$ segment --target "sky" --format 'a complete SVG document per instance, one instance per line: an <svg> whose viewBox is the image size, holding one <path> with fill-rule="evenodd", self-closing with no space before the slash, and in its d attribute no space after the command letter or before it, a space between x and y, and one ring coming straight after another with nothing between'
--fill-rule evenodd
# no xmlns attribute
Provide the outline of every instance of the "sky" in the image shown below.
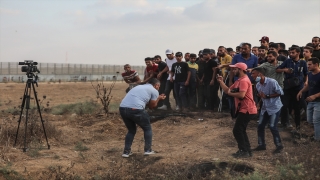
<svg viewBox="0 0 320 180"><path fill-rule="evenodd" d="M20 62L24 60L32 60L42 63L103 64L113 64L120 65L128 63L132 65L144 65L144 58L159 55L164 59L166 49L171 49L175 52L179 51L183 53L189 52L198 54L199 50L206 48L216 49L221 45L234 48L242 42L248 42L255 46L260 46L259 40L263 36L268 36L272 42L284 42L288 48L293 44L304 46L315 36L320 36L320 0L315 0L0 0L0 62Z"/></svg>

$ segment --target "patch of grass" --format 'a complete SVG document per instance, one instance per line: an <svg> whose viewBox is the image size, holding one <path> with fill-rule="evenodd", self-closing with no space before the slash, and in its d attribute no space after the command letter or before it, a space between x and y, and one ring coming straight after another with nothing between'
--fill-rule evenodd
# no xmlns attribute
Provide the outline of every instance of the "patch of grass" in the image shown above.
<svg viewBox="0 0 320 180"><path fill-rule="evenodd" d="M40 155L40 151L39 153L40 150L36 148L37 149L30 149L27 153L28 156L33 157L39 157Z"/></svg>
<svg viewBox="0 0 320 180"><path fill-rule="evenodd" d="M119 108L120 104L120 102L116 102L114 103L110 103L109 106L109 112L117 112Z"/></svg>
<svg viewBox="0 0 320 180"><path fill-rule="evenodd" d="M304 168L302 164L300 162L299 164L295 164L281 165L278 166L279 174L279 178L282 179L288 179L295 180L304 179Z"/></svg>
<svg viewBox="0 0 320 180"><path fill-rule="evenodd" d="M90 149L86 146L82 144L84 143L80 142L76 142L78 143L75 145L75 150L78 151L82 151L80 152L85 151L89 150Z"/></svg>
<svg viewBox="0 0 320 180"><path fill-rule="evenodd" d="M2 176L5 178L3 179L10 180L23 180L24 178L17 172L13 170L11 170L9 165L8 165L4 167L0 167L0 177Z"/></svg>
<svg viewBox="0 0 320 180"><path fill-rule="evenodd" d="M92 114L98 109L99 105L96 103L92 101L85 101L87 102L83 102L71 104L61 104L56 106L51 109L51 113L55 115L59 115L75 113L79 115L88 114Z"/></svg>

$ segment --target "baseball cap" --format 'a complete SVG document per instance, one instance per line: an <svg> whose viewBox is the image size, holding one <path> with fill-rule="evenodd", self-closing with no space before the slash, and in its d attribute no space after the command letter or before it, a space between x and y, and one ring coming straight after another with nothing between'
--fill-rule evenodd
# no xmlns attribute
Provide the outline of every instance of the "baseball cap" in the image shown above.
<svg viewBox="0 0 320 180"><path fill-rule="evenodd" d="M215 50L214 49L210 49L211 53L210 51L211 54L215 54Z"/></svg>
<svg viewBox="0 0 320 180"><path fill-rule="evenodd" d="M173 54L173 51L169 49L168 49L164 52L167 54Z"/></svg>
<svg viewBox="0 0 320 180"><path fill-rule="evenodd" d="M177 56L183 56L182 52L178 52L174 55Z"/></svg>
<svg viewBox="0 0 320 180"><path fill-rule="evenodd" d="M258 41L264 41L269 42L269 37L265 36L264 36Z"/></svg>
<svg viewBox="0 0 320 180"><path fill-rule="evenodd" d="M245 71L247 70L247 65L244 63L237 63L233 65L229 65L229 67L235 67Z"/></svg>

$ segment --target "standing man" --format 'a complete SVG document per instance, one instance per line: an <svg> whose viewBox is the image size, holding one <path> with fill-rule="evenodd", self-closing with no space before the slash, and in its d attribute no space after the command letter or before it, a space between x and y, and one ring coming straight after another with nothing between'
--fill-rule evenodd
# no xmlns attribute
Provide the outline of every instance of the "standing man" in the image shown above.
<svg viewBox="0 0 320 180"><path fill-rule="evenodd" d="M312 58L313 50L313 48L309 46L305 46L303 50L303 52L304 60L307 61L311 58Z"/></svg>
<svg viewBox="0 0 320 180"><path fill-rule="evenodd" d="M166 98L165 95L159 95L158 91L160 86L160 81L154 78L146 84L138 86L134 88L126 94L120 105L119 110L124 123L128 130L128 132L125 138L125 144L124 151L122 157L128 158L132 153L131 148L133 140L137 130L137 125L143 129L145 142L144 149L144 155L150 155L155 153L152 149L152 130L150 122L150 118L148 114L145 109L146 104L148 104L149 108L152 109L156 107L158 102Z"/></svg>
<svg viewBox="0 0 320 180"><path fill-rule="evenodd" d="M264 36L259 40L261 45L262 46L268 47L267 48L268 50L269 46L269 37L265 36Z"/></svg>
<svg viewBox="0 0 320 180"><path fill-rule="evenodd" d="M308 92L308 96L305 100L308 102L307 109L307 122L314 125L314 139L318 141L320 141L320 67L319 69L320 60L317 58L313 57L308 60L308 70L310 71L308 74L308 82L306 86L301 90L299 92L297 95L297 100L299 100L302 96L303 92L309 91Z"/></svg>
<svg viewBox="0 0 320 180"><path fill-rule="evenodd" d="M156 55L154 58L155 61L158 65L158 72L157 78L160 82L159 94L161 94L165 93L165 89L168 76L167 71L168 71L166 67L167 67L167 64L164 62L162 60L160 55ZM162 100L158 104L158 109L165 110L167 110L166 104L165 106Z"/></svg>
<svg viewBox="0 0 320 180"><path fill-rule="evenodd" d="M170 81L171 77L171 72L172 64L176 62L178 62L177 61L172 50L168 49L167 48L166 53L165 51L167 57L165 61L167 65L166 69L164 71L168 73L168 76L166 84L165 91L166 98L164 102L164 104L168 110L171 110L171 105L169 99L171 98L169 98L171 90L175 89L174 88L174 86L173 82ZM176 102L176 109L180 109L179 108L177 105L177 100ZM174 99L176 99L174 91L173 93ZM175 78L174 76L173 79Z"/></svg>
<svg viewBox="0 0 320 180"><path fill-rule="evenodd" d="M198 87L197 95L198 103L198 109L205 109L205 92L204 79L204 75L206 62L203 57L202 50L198 52L200 53L199 54L198 61L195 62L199 65L198 66L197 83Z"/></svg>
<svg viewBox="0 0 320 180"><path fill-rule="evenodd" d="M258 57L258 53L259 49L258 51L259 47L258 46L254 46L252 49L252 53L256 56Z"/></svg>
<svg viewBox="0 0 320 180"><path fill-rule="evenodd" d="M223 78L224 82L228 82L229 74L229 65L230 65L232 61L232 57L228 54L227 53L226 48L223 46L219 46L218 51L219 58L220 64L218 67L220 71ZM234 105L233 101L231 101L232 104L229 103L229 100L230 98L233 99L233 97L231 97L225 94L223 94L222 99L223 104L229 104L229 109L235 109L231 107L235 106ZM231 113L233 113L232 111Z"/></svg>
<svg viewBox="0 0 320 180"><path fill-rule="evenodd" d="M268 123L270 126L270 130L273 136L274 144L276 145L276 149L273 153L280 153L283 148L281 141L280 135L277 127L278 121L278 117L279 117L282 105L280 97L283 93L282 89L276 80L265 76L265 71L263 67L257 67L252 70L252 76L255 80L257 82L256 87L259 96L262 100L262 108L260 104L259 104L257 109L261 109L258 127L257 131L258 135L258 146L253 150L257 151L266 150L265 135L265 128Z"/></svg>
<svg viewBox="0 0 320 180"><path fill-rule="evenodd" d="M217 101L219 104L219 98L217 92L218 94L218 88L217 83L215 83L216 80L215 75L216 77L216 72L217 62L212 59L210 54L212 50L208 49L204 49L202 53L205 61L204 77L203 81L204 85L204 89L205 103L206 109L214 111L214 105Z"/></svg>
<svg viewBox="0 0 320 180"><path fill-rule="evenodd" d="M299 59L300 49L299 47L293 47L289 48L290 58L285 61L279 66L277 68L276 72L284 72L285 76L285 80L283 81L287 81L291 78L298 77L299 81L299 85L298 86L290 87L288 83L284 83L284 92L285 102L287 107L292 106L294 111L295 117L294 116L296 127L296 131L300 131L300 104L299 100L296 99L297 95L301 89L302 89L307 76L307 69L306 62L302 60Z"/></svg>
<svg viewBox="0 0 320 180"><path fill-rule="evenodd" d="M190 60L190 53L188 51L187 54L186 52L184 56L185 62L189 62Z"/></svg>
<svg viewBox="0 0 320 180"><path fill-rule="evenodd" d="M282 72L276 72L277 67L281 65L284 62L278 60L278 54L275 52L277 51L268 51L267 56L267 62L259 66L265 69L265 75L263 76L274 79L278 82L279 86L283 89L284 88L283 83L284 77L284 73ZM289 121L288 107L286 105L284 95L283 93L280 97L281 101L283 105L281 109L281 123L283 128L289 127L293 127L292 126Z"/></svg>
<svg viewBox="0 0 320 180"><path fill-rule="evenodd" d="M228 72L229 65L230 65L232 61L232 57L231 56L227 54L226 48L223 46L219 46L218 50L218 54L220 58L219 57L220 65L218 67L221 71L222 77L223 75L224 80L227 80L225 79Z"/></svg>
<svg viewBox="0 0 320 180"><path fill-rule="evenodd" d="M255 56L251 54L251 44L249 43L242 43L241 50L241 54L238 54L233 57L232 62L231 64L233 65L237 63L241 62L246 64L248 69L247 70L246 72L248 76L252 83L253 85L254 81L251 76L251 69L252 69L258 66L258 58ZM233 82L237 80L237 77L234 77L234 73L230 73L229 84L229 88L233 83ZM258 96L254 95L254 98L257 103L257 97ZM232 104L233 104L233 102L229 102ZM254 88L254 86L251 87ZM233 100L231 99L230 99L231 101ZM232 111L234 111L233 109ZM232 113L231 115L233 115Z"/></svg>
<svg viewBox="0 0 320 180"><path fill-rule="evenodd" d="M181 52L177 52L175 55L177 62L172 65L170 82L174 82L174 92L176 96L177 102L179 107L180 108L176 110L185 111L188 105L187 100L187 86L189 85L190 77L190 72L188 64L186 62L182 62L182 56L183 56ZM175 80L173 80L173 77L175 77Z"/></svg>
<svg viewBox="0 0 320 180"><path fill-rule="evenodd" d="M235 104L237 117L234 125L233 132L235 138L238 144L238 151L232 156L237 157L248 157L252 156L251 148L249 140L246 131L247 126L249 122L257 113L257 109L254 102L253 98L253 94L251 82L246 73L247 69L247 65L244 63L237 63L234 65L230 65L233 73L238 79L228 88L224 82L222 76L218 75L217 81L219 82L221 87L226 94L230 96L234 97Z"/></svg>
<svg viewBox="0 0 320 180"><path fill-rule="evenodd" d="M269 51L274 51L278 54L277 56L277 60L280 61L284 62L287 58L287 57L280 54L279 55L280 45L277 43L270 43L269 46Z"/></svg>
<svg viewBox="0 0 320 180"><path fill-rule="evenodd" d="M267 51L268 51L267 47L262 45L262 46L259 47L258 52L258 65L262 64L266 62L267 62Z"/></svg>
<svg viewBox="0 0 320 180"><path fill-rule="evenodd" d="M316 58L320 59L320 38L318 37L313 37L312 40L313 47L314 49L312 55L312 57L318 57Z"/></svg>
<svg viewBox="0 0 320 180"><path fill-rule="evenodd" d="M188 89L188 100L189 100L188 104L190 109L192 110L196 108L197 98L197 90L196 92L197 84L197 78L198 68L198 64L195 63L197 56L196 58L196 54L192 54L194 53L190 54L190 61L188 63L189 68L190 72L190 78L189 85L187 89Z"/></svg>

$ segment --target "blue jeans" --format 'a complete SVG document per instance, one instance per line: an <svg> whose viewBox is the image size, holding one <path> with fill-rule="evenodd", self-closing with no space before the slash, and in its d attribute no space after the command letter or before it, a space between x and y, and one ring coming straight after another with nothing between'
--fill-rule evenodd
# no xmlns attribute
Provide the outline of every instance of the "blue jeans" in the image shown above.
<svg viewBox="0 0 320 180"><path fill-rule="evenodd" d="M309 102L307 106L307 120L311 125L313 122L315 134L314 136L316 140L320 140L320 102Z"/></svg>
<svg viewBox="0 0 320 180"><path fill-rule="evenodd" d="M120 107L119 110L124 123L128 130L128 132L125 138L125 146L124 150L127 151L131 151L131 148L134 137L136 133L137 127L136 125L140 126L143 129L144 133L145 144L144 149L145 152L151 150L152 142L152 130L150 122L150 118L146 111L143 109L137 109Z"/></svg>
<svg viewBox="0 0 320 180"><path fill-rule="evenodd" d="M178 105L181 108L186 108L188 104L187 103L187 90L185 84L185 82L174 82L174 91Z"/></svg>
<svg viewBox="0 0 320 180"><path fill-rule="evenodd" d="M273 136L274 142L274 143L277 147L282 145L280 135L277 126L279 120L278 118L281 111L280 109L277 113L270 115L265 110L264 114L260 114L259 122L258 127L258 131L257 129L258 135L258 142L259 146L261 146L266 147L265 140L265 127L269 122L270 126L270 130Z"/></svg>

